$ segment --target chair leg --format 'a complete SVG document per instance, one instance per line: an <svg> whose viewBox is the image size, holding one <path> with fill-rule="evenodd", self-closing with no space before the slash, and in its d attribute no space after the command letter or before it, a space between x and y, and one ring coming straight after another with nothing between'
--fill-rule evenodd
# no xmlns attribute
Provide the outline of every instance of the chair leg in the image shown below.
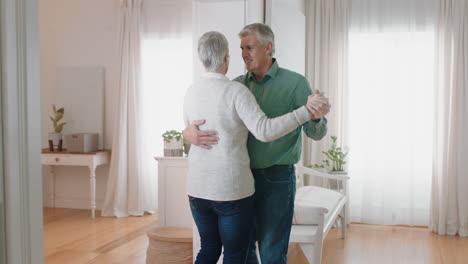
<svg viewBox="0 0 468 264"><path fill-rule="evenodd" d="M345 217L346 215L345 220L345 221L347 225L351 222L349 221L350 213L349 203L348 201L345 205Z"/></svg>
<svg viewBox="0 0 468 264"><path fill-rule="evenodd" d="M346 207L345 205L342 210L342 214L340 218L341 220L341 227L342 239L344 239L346 238L347 224Z"/></svg>
<svg viewBox="0 0 468 264"><path fill-rule="evenodd" d="M318 245L310 243L300 243L300 246L309 263L310 264L321 264L322 250L322 243L324 242L320 242L319 241L320 245Z"/></svg>

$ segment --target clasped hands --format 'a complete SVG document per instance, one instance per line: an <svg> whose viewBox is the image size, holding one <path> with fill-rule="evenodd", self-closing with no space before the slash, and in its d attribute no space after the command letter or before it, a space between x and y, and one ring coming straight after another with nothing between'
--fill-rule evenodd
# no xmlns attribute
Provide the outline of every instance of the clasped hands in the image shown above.
<svg viewBox="0 0 468 264"><path fill-rule="evenodd" d="M325 116L330 110L331 106L328 101L328 97L327 99L320 90L315 90L313 94L309 96L306 105L306 107L311 117L311 120L317 120Z"/></svg>

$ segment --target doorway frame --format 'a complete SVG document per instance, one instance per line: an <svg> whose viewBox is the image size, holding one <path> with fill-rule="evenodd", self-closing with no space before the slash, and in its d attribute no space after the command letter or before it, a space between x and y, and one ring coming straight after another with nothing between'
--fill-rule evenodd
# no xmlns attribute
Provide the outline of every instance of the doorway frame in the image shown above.
<svg viewBox="0 0 468 264"><path fill-rule="evenodd" d="M40 91L39 37L39 17L38 0L0 0L0 40L1 96L1 124L3 144L1 148L3 165L2 174L4 179L5 233L5 257L7 263L27 264L44 263L43 243L42 192L41 146Z"/></svg>
<svg viewBox="0 0 468 264"><path fill-rule="evenodd" d="M5 202L4 195L5 191L4 186L4 178L3 155L3 116L2 107L0 107L0 264L6 264L6 236L5 232L6 228L5 223ZM2 48L2 44L0 41L0 79L3 80L2 75L2 54L1 52ZM2 97L3 87L2 83L0 80L0 100L2 106L3 104ZM1 14L0 17L1 19Z"/></svg>

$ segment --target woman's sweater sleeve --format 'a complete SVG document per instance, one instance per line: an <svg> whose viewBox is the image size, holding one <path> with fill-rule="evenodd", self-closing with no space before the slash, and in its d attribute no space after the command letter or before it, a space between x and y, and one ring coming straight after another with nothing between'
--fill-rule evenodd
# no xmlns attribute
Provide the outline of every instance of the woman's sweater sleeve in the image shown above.
<svg viewBox="0 0 468 264"><path fill-rule="evenodd" d="M305 106L303 106L287 114L274 118L268 118L259 106L253 94L244 86L238 88L234 101L235 110L240 118L251 133L259 140L263 142L273 141L289 133L306 122L310 120L310 116Z"/></svg>

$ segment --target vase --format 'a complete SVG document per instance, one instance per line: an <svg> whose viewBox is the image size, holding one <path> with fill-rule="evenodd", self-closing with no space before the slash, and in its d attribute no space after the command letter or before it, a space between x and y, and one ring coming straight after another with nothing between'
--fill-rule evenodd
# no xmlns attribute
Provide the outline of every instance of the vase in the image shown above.
<svg viewBox="0 0 468 264"><path fill-rule="evenodd" d="M63 136L62 133L50 132L48 134L48 139L51 144L49 142L49 145L50 151L54 151L54 149L59 151L63 150L62 149ZM50 146L51 145L53 146Z"/></svg>
<svg viewBox="0 0 468 264"><path fill-rule="evenodd" d="M175 137L168 142L164 142L164 156L169 157L179 157L183 156L183 140L181 137L178 141Z"/></svg>
<svg viewBox="0 0 468 264"><path fill-rule="evenodd" d="M343 175L348 175L348 172L346 171L338 171L328 170L327 174L328 172L328 174Z"/></svg>
<svg viewBox="0 0 468 264"><path fill-rule="evenodd" d="M329 188L334 189L332 190L337 190L339 191L343 189L343 186L342 181L341 181L334 179L328 179ZM330 170L326 173L330 174L339 175L347 175L349 174L345 171L334 171Z"/></svg>

